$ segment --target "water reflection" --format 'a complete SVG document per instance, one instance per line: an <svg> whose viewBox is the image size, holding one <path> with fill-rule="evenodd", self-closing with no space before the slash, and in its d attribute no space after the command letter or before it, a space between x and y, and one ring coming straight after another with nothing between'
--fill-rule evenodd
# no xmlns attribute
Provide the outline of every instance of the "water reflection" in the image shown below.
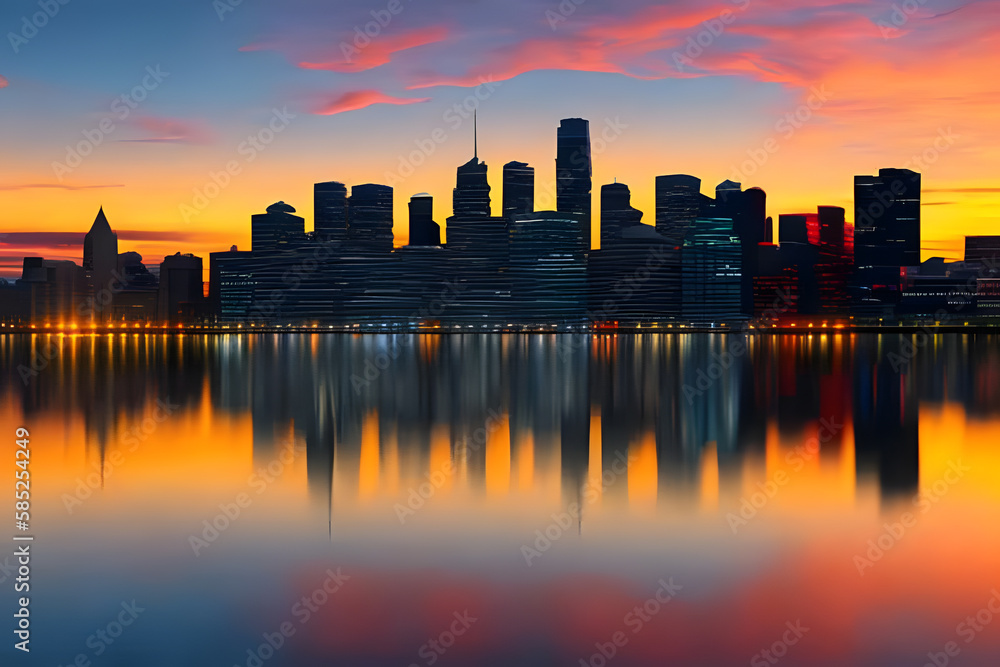
<svg viewBox="0 0 1000 667"><path fill-rule="evenodd" d="M633 636L615 665L744 664L800 616L812 629L787 664L913 665L948 641L956 624L988 600L1000 565L1000 542L992 529L1000 515L1000 337L980 335L911 336L816 333L811 335L487 336L478 335L0 336L0 415L32 429L35 521L39 524L38 631L51 640L38 654L52 664L70 664L103 614L134 598L150 608L105 664L249 664L246 651L289 617L289 610L340 565L353 579L267 666L425 664L419 648L466 607L483 618L440 664L511 665L581 664L622 625L625 613L654 593L661 578L675 577L686 586L644 634ZM195 554L189 538L243 492L253 501L232 528ZM892 551L858 572L857 563L908 510L920 521ZM992 635L965 652L963 665L993 665L1000 645ZM930 498L932 513L911 502L918 492ZM963 464L961 483L951 484L948 470Z"/></svg>
<svg viewBox="0 0 1000 667"><path fill-rule="evenodd" d="M817 335L748 337L739 335L560 336L404 335L368 336L8 336L0 339L8 379L0 391L26 417L55 414L82 419L85 446L99 458L159 398L192 410L207 400L213 413L251 419L253 461L273 461L283 441L305 442L309 492L315 500L397 495L403 484L439 469L465 443L456 481L475 494L507 494L544 484L569 503L587 481L610 473L616 460L631 461L621 481L607 492L637 505L651 502L696 505L719 495L738 498L749 476L765 481L769 441L784 451L817 439L821 465L836 468L849 456L855 461L857 484L874 483L884 501L915 494L920 476L920 404L959 403L972 417L995 417L1000 405L1000 346L993 335L940 335L924 341L904 335Z"/></svg>

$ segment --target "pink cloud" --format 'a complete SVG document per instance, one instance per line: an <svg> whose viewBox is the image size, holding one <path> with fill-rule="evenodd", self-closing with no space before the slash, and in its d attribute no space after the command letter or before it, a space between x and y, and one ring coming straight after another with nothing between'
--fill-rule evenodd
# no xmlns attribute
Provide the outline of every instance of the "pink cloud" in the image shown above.
<svg viewBox="0 0 1000 667"><path fill-rule="evenodd" d="M324 103L320 108L313 112L318 115L332 115L361 109L378 104L405 105L428 102L431 98L402 98L389 96L376 90L358 90L342 94Z"/></svg>
<svg viewBox="0 0 1000 667"><path fill-rule="evenodd" d="M425 28L420 28L396 35L387 35L371 41L367 46L359 47L353 40L341 42L332 55L325 55L314 61L302 61L297 64L302 69L323 70L348 73L364 71L375 68L390 62L394 54L421 46L444 41L448 35L448 29L442 26L433 26Z"/></svg>
<svg viewBox="0 0 1000 667"><path fill-rule="evenodd" d="M119 141L130 143L172 143L203 144L210 143L212 139L212 132L201 122L172 118L149 116L140 116L130 123L148 136L130 139L124 139Z"/></svg>
<svg viewBox="0 0 1000 667"><path fill-rule="evenodd" d="M0 88L4 88L8 86L9 82L5 77L1 76L0 77Z"/></svg>

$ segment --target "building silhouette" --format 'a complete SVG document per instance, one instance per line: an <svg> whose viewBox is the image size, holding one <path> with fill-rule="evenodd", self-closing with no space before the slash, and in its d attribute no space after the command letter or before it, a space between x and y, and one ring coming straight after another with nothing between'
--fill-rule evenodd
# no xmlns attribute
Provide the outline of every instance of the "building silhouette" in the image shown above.
<svg viewBox="0 0 1000 667"><path fill-rule="evenodd" d="M854 184L855 200L855 247L854 308L859 313L874 316L891 316L900 298L901 267L918 266L921 260L920 246L921 230L920 204L921 198L921 175L908 169L880 169L878 176L856 176Z"/></svg>
<svg viewBox="0 0 1000 667"><path fill-rule="evenodd" d="M266 213L253 215L251 225L252 250L257 253L287 251L300 246L305 242L304 218L293 215L295 208L282 202L278 202L266 208Z"/></svg>
<svg viewBox="0 0 1000 667"><path fill-rule="evenodd" d="M441 245L441 232L440 227L433 219L433 198L428 194L424 193L413 196L409 203L409 246L436 246Z"/></svg>
<svg viewBox="0 0 1000 667"><path fill-rule="evenodd" d="M556 180L557 208L558 212L578 216L583 227L584 239L588 251L592 246L591 239L592 205L592 172L590 130L589 121L578 118L562 119L557 135Z"/></svg>
<svg viewBox="0 0 1000 667"><path fill-rule="evenodd" d="M314 234L319 241L343 241L347 238L348 226L347 187L341 182L326 182L314 184Z"/></svg>
<svg viewBox="0 0 1000 667"><path fill-rule="evenodd" d="M731 218L698 218L687 233L681 253L682 281L682 316L684 320L696 324L714 325L741 320L741 248Z"/></svg>
<svg viewBox="0 0 1000 667"><path fill-rule="evenodd" d="M535 178L534 169L525 163L513 161L505 165L503 171L503 216L509 218L515 215L530 213L534 211L534 184Z"/></svg>
<svg viewBox="0 0 1000 667"><path fill-rule="evenodd" d="M491 201L490 194L491 190L488 180L488 168L486 163L480 161L477 157L473 157L469 162L459 167L457 171L457 184L453 194L453 208L455 217L491 217Z"/></svg>
<svg viewBox="0 0 1000 667"><path fill-rule="evenodd" d="M529 323L562 324L582 324L585 320L588 301L587 278L587 248L580 216L552 211L545 211L515 216L510 222L510 274L512 301L512 318Z"/></svg>
<svg viewBox="0 0 1000 667"><path fill-rule="evenodd" d="M92 308L93 318L99 321L110 320L113 310L115 277L118 258L118 238L111 228L102 207L85 237L83 252L83 266L90 295L93 300Z"/></svg>
<svg viewBox="0 0 1000 667"><path fill-rule="evenodd" d="M702 212L706 198L700 192L701 180L692 176L677 174L656 177L655 195L656 209L655 223L656 231L670 243L678 247L683 245L687 232Z"/></svg>
<svg viewBox="0 0 1000 667"><path fill-rule="evenodd" d="M348 203L348 239L353 246L375 252L390 252L393 247L393 189L388 186L376 184L353 185Z"/></svg>
<svg viewBox="0 0 1000 667"><path fill-rule="evenodd" d="M197 315L204 301L203 282L203 258L188 254L178 253L164 258L160 266L158 301L158 321L172 324L193 319Z"/></svg>
<svg viewBox="0 0 1000 667"><path fill-rule="evenodd" d="M617 240L622 238L623 231L637 225L641 225L643 213L631 206L631 193L627 184L615 183L602 186L601 193L601 248L605 248Z"/></svg>

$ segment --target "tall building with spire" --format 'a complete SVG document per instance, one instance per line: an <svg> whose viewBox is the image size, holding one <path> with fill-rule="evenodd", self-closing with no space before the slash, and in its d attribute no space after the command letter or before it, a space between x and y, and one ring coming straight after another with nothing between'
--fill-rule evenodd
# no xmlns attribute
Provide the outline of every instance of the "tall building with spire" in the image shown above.
<svg viewBox="0 0 1000 667"><path fill-rule="evenodd" d="M582 224L586 248L591 249L592 193L592 170L589 120L576 118L562 120L557 135L556 182L557 206L558 212L579 216Z"/></svg>
<svg viewBox="0 0 1000 667"><path fill-rule="evenodd" d="M491 209L490 186L488 180L488 165L478 159L477 117L474 121L474 157L467 163L459 167L457 171L457 183L453 195L454 217L490 217Z"/></svg>
<svg viewBox="0 0 1000 667"><path fill-rule="evenodd" d="M91 228L84 238L83 264L89 292L93 299L93 307L87 311L92 311L97 319L106 320L111 317L114 292L115 273L118 260L118 238L111 228L102 206Z"/></svg>

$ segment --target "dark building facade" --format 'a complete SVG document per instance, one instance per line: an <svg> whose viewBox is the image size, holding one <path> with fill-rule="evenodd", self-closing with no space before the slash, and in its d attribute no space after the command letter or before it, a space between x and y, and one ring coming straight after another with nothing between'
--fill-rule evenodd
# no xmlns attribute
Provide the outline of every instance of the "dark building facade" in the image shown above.
<svg viewBox="0 0 1000 667"><path fill-rule="evenodd" d="M455 217L491 217L491 188L488 181L488 165L475 157L467 163L459 167L457 171L457 184L453 194L453 208Z"/></svg>
<svg viewBox="0 0 1000 667"><path fill-rule="evenodd" d="M703 198L700 192L701 180L693 176L683 175L666 175L656 177L655 193L656 209L655 226L657 232L675 246L682 246L687 233L702 212Z"/></svg>
<svg viewBox="0 0 1000 667"><path fill-rule="evenodd" d="M583 232L583 223L580 217L551 211L515 216L510 223L510 248L511 318L532 323L557 324L581 324L585 321L588 302L587 275L587 261L588 251Z"/></svg>
<svg viewBox="0 0 1000 667"><path fill-rule="evenodd" d="M317 239L323 241L342 241L347 238L348 226L348 216L347 187L341 182L326 182L314 184L314 232Z"/></svg>
<svg viewBox="0 0 1000 667"><path fill-rule="evenodd" d="M601 245L603 249L622 237L623 231L634 226L641 224L643 213L631 206L631 193L627 184L615 183L602 186L601 193Z"/></svg>
<svg viewBox="0 0 1000 667"><path fill-rule="evenodd" d="M101 207L91 228L84 238L83 266L91 298L89 312L91 317L98 321L105 321L112 318L118 256L118 236L113 232Z"/></svg>
<svg viewBox="0 0 1000 667"><path fill-rule="evenodd" d="M353 185L351 197L348 202L349 219L348 240L356 247L360 246L376 252L390 252L393 247L393 189L388 186L376 184Z"/></svg>
<svg viewBox="0 0 1000 667"><path fill-rule="evenodd" d="M441 232L440 227L433 219L433 198L428 194L419 194L412 197L409 203L409 246L436 246L441 245Z"/></svg>
<svg viewBox="0 0 1000 667"><path fill-rule="evenodd" d="M157 321L174 324L195 319L202 313L202 305L204 301L203 282L203 258L188 254L183 255L179 253L164 258L160 266Z"/></svg>
<svg viewBox="0 0 1000 667"><path fill-rule="evenodd" d="M515 215L526 214L534 211L534 192L535 176L534 169L525 163L513 161L505 165L503 171L503 216L509 218Z"/></svg>
<svg viewBox="0 0 1000 667"><path fill-rule="evenodd" d="M589 120L577 118L562 120L557 135L556 182L557 206L558 212L577 216L583 226L584 239L587 250L591 249L592 195L592 163Z"/></svg>
<svg viewBox="0 0 1000 667"><path fill-rule="evenodd" d="M305 235L304 218L293 215L295 208L282 202L278 202L268 207L266 213L253 215L251 225L252 250L257 253L264 252L274 252L291 250L301 246L305 241Z"/></svg>

